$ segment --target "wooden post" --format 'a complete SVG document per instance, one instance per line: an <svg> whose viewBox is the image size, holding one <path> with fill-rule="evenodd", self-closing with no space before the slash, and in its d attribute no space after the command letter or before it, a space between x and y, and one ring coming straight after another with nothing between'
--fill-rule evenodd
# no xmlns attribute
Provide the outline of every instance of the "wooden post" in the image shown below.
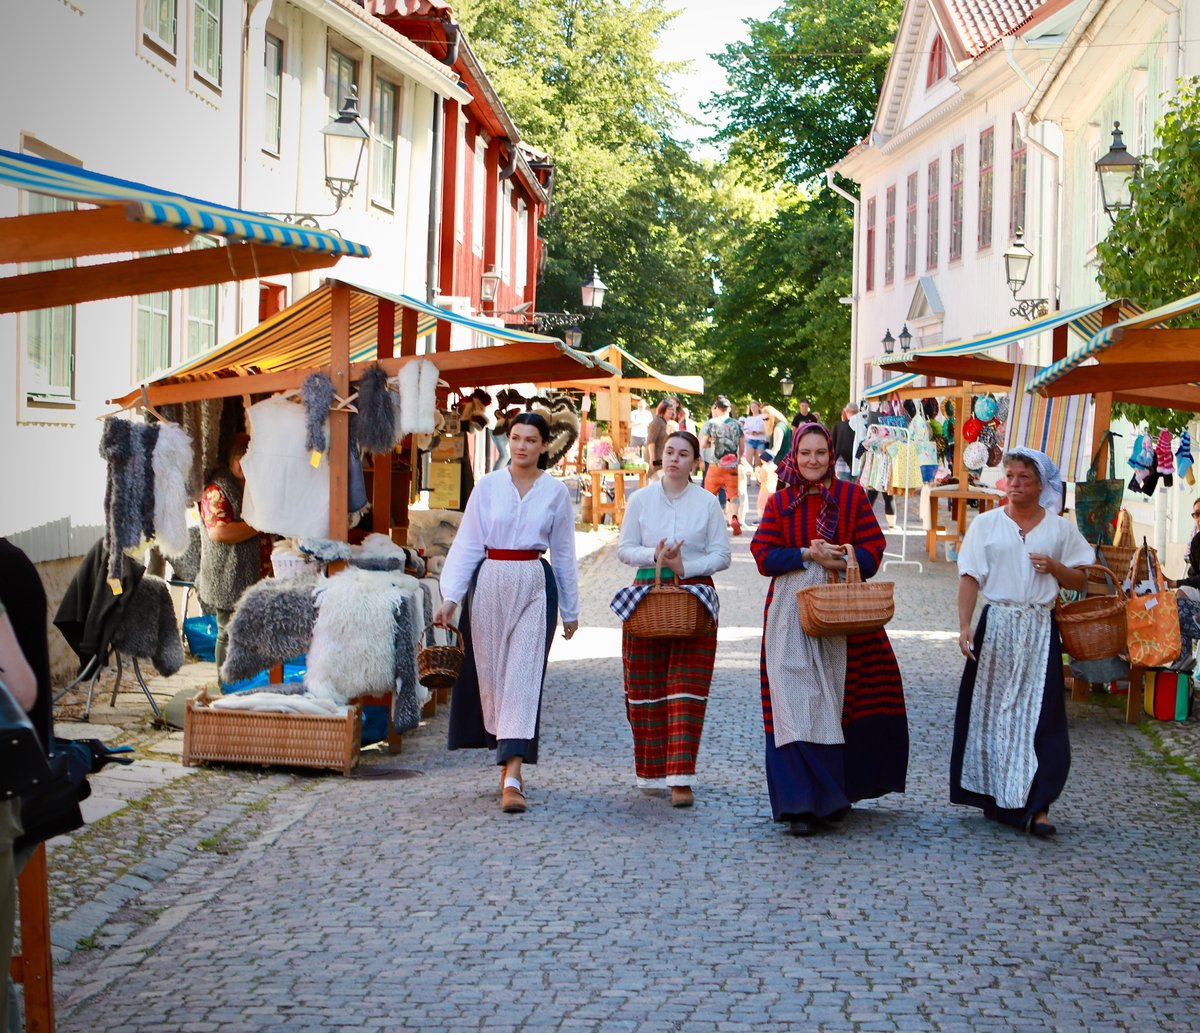
<svg viewBox="0 0 1200 1033"><path fill-rule="evenodd" d="M48 894L48 878L45 845L39 844L27 861L18 879L18 887L21 933L21 954L12 958L10 970L13 979L24 985L26 1033L53 1033L55 1021L50 935L50 916Z"/></svg>
<svg viewBox="0 0 1200 1033"><path fill-rule="evenodd" d="M401 545L408 545L409 511L409 500L411 496L411 487L414 482L413 464L416 452L410 435L403 440L391 461L400 466L400 483L398 487L396 503L393 507L392 536L394 542ZM417 355L418 331L418 311L404 306L401 311L401 342L400 353L402 357Z"/></svg>
<svg viewBox="0 0 1200 1033"><path fill-rule="evenodd" d="M458 216L457 207L460 202L467 208L469 197L459 198L457 188L459 162L464 161L462 128L460 122L460 103L447 98L444 102L441 225L439 252L439 288L442 295L452 296L456 293L457 223ZM450 351L451 323L439 319L435 329L437 351Z"/></svg>
<svg viewBox="0 0 1200 1033"><path fill-rule="evenodd" d="M330 414L329 478L330 485L329 538L344 541L348 539L348 481L349 411L337 408L336 403ZM346 284L335 281L332 286L331 301L330 374L336 395L345 398L350 395L350 365L349 350L350 328L350 289Z"/></svg>
<svg viewBox="0 0 1200 1033"><path fill-rule="evenodd" d="M391 505L393 450L385 453L374 455L373 467L372 530L379 533L391 534ZM381 298L377 302L377 357L381 359L394 357L394 349L396 305L392 301Z"/></svg>

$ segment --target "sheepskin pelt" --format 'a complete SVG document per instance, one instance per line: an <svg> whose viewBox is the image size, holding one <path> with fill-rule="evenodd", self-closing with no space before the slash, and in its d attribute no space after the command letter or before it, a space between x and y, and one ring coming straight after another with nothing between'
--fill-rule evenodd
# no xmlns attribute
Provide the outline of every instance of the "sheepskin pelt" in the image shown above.
<svg viewBox="0 0 1200 1033"><path fill-rule="evenodd" d="M421 628L415 625L421 616L414 613L410 597L400 600L393 613L394 627L394 689L392 715L395 731L402 733L419 727L423 700L419 698L420 690L416 652L416 642Z"/></svg>
<svg viewBox="0 0 1200 1033"><path fill-rule="evenodd" d="M359 695L393 691L395 680L394 612L407 591L411 592L416 580L399 573L358 570L351 567L326 580L318 594L318 609L304 684L312 695L342 704Z"/></svg>
<svg viewBox="0 0 1200 1033"><path fill-rule="evenodd" d="M350 545L343 541L326 538L306 537L297 540L297 547L301 552L325 563L341 560L349 560L352 552Z"/></svg>
<svg viewBox="0 0 1200 1033"><path fill-rule="evenodd" d="M305 379L301 386L301 397L305 408L306 438L306 448L311 451L324 452L327 447L325 424L335 393L331 379L326 373L314 372Z"/></svg>
<svg viewBox="0 0 1200 1033"><path fill-rule="evenodd" d="M401 438L409 434L430 434L436 431L436 391L439 374L437 367L428 359L419 359L405 363L397 376L400 404L400 424L397 435Z"/></svg>
<svg viewBox="0 0 1200 1033"><path fill-rule="evenodd" d="M186 515L191 502L192 492L189 479L192 475L193 450L192 439L180 426L165 422L159 428L152 461L154 476L154 524L156 541L163 554L169 557L181 555L190 545Z"/></svg>
<svg viewBox="0 0 1200 1033"><path fill-rule="evenodd" d="M538 399L533 403L531 411L540 415L546 420L550 428L551 438L547 456L547 465L551 467L564 457L578 439L580 432L580 418L572 400L566 396L558 396L553 399Z"/></svg>
<svg viewBox="0 0 1200 1033"><path fill-rule="evenodd" d="M198 576L201 560L201 544L200 537L203 531L199 525L192 525L187 530L187 547L180 553L169 557L171 567L172 579L185 582L195 582Z"/></svg>
<svg viewBox="0 0 1200 1033"><path fill-rule="evenodd" d="M153 462L153 456L156 449L160 429L158 423L144 424L137 428L140 433L141 441L142 481L140 503L140 516L142 539L149 540L155 536L155 472Z"/></svg>
<svg viewBox="0 0 1200 1033"><path fill-rule="evenodd" d="M99 452L107 462L108 472L104 502L105 516L105 544L108 554L108 578L120 577L122 552L142 542L143 516L143 498L146 484L147 460L144 445L144 426L121 418L110 418L103 423Z"/></svg>
<svg viewBox="0 0 1200 1033"><path fill-rule="evenodd" d="M235 682L251 677L281 662L306 653L311 644L316 616L313 594L318 578L313 574L304 574L284 580L268 579L257 582L241 595L228 628L228 645L225 662L220 672L223 682Z"/></svg>
<svg viewBox="0 0 1200 1033"><path fill-rule="evenodd" d="M123 607L121 621L113 640L114 646L120 652L133 657L150 659L156 671L164 677L169 677L177 672L184 663L184 655L173 603L168 585L160 578L146 573Z"/></svg>
<svg viewBox="0 0 1200 1033"><path fill-rule="evenodd" d="M356 428L358 443L363 451L373 454L382 454L390 452L397 442L397 432L395 422L395 412L391 400L387 374L379 364L375 363L368 367L358 385L357 414L351 419Z"/></svg>

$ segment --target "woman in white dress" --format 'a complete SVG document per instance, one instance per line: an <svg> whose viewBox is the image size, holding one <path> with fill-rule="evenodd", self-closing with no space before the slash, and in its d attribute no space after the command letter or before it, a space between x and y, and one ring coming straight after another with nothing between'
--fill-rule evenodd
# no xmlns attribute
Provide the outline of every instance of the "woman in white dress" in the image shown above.
<svg viewBox="0 0 1200 1033"><path fill-rule="evenodd" d="M547 657L560 611L566 640L577 631L579 608L574 509L565 486L544 471L551 431L543 416L521 412L509 424L510 466L485 477L473 489L441 574L442 601L433 622L447 627L461 603L466 656L451 698L449 749L487 748L496 750L496 762L501 768L501 803L504 813L521 813L527 809L521 763L537 763L540 706ZM541 556L549 548L553 567Z"/></svg>
<svg viewBox="0 0 1200 1033"><path fill-rule="evenodd" d="M950 801L979 807L989 819L1024 829L1041 838L1055 834L1048 810L1064 788L1071 763L1062 671L1062 649L1052 610L1061 587L1078 591L1086 585L1086 572L1077 568L1094 562L1094 551L1073 523L1058 516L1062 500L1057 467L1044 453L1021 446L1004 455L1008 504L977 516L968 528L958 556L960 648L967 660L958 696L951 760ZM988 601L973 632L971 621L980 592Z"/></svg>
<svg viewBox="0 0 1200 1033"><path fill-rule="evenodd" d="M622 647L627 716L633 735L637 784L644 789L670 787L673 807L689 807L694 801L693 784L716 651L716 616L703 634L687 637L643 638L623 632ZM654 580L656 563L661 559L661 580L680 585L708 586L703 594L714 609L717 603L711 575L730 566L731 551L718 498L690 479L699 462L699 442L693 434L680 430L664 439L662 480L632 494L621 525L618 554L623 563L638 568L633 587L621 590L613 604L620 614L622 597L636 596Z"/></svg>

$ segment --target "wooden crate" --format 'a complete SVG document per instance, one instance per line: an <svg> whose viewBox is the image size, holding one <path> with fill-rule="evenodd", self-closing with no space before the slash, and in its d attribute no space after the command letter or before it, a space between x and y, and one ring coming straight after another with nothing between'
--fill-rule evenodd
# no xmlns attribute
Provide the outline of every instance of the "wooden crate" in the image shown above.
<svg viewBox="0 0 1200 1033"><path fill-rule="evenodd" d="M361 741L361 709L353 706L345 716L317 716L214 708L201 696L187 702L185 712L183 762L184 766L196 766L205 762L217 762L334 769L348 776L358 759Z"/></svg>

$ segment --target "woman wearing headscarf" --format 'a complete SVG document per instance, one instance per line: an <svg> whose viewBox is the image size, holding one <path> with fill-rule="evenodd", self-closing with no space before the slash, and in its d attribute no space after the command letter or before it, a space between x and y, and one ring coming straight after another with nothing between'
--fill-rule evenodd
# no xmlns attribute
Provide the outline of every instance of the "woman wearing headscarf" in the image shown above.
<svg viewBox="0 0 1200 1033"><path fill-rule="evenodd" d="M546 473L550 428L541 414L525 412L510 420L508 434L510 465L483 478L473 489L441 574L442 603L432 622L448 627L459 604L464 604L460 625L465 641L465 659L451 698L449 749L490 748L501 768L501 808L506 813L522 813L527 809L521 763L537 764L541 698L550 647L560 611L564 638L570 639L578 628L579 608L574 509L564 484ZM542 557L549 548L553 566Z"/></svg>
<svg viewBox="0 0 1200 1033"><path fill-rule="evenodd" d="M1094 551L1072 522L1060 517L1062 497L1057 466L1044 453L1020 446L1004 456L1008 503L976 517L968 528L959 552L959 646L966 659L956 710L951 761L950 801L980 807L988 818L1046 837L1055 833L1048 811L1065 786L1070 760L1060 640L1052 609L1061 588L1080 590L1086 585L1086 572L1077 568L1094 562ZM981 591L988 601L973 632L971 620Z"/></svg>
<svg viewBox="0 0 1200 1033"><path fill-rule="evenodd" d="M806 586L826 583L826 572L846 570L845 550L853 548L863 578L870 578L878 569L886 541L860 485L834 477L832 440L826 427L810 422L795 429L790 453L778 467L779 490L771 496L750 547L762 574L773 577L766 601L760 668L767 780L774 820L789 823L793 834L810 835L820 830L828 820L841 821L856 801L905 790L908 749L908 731L900 672L885 631L881 630L845 637L808 637L800 626L796 592Z"/></svg>

